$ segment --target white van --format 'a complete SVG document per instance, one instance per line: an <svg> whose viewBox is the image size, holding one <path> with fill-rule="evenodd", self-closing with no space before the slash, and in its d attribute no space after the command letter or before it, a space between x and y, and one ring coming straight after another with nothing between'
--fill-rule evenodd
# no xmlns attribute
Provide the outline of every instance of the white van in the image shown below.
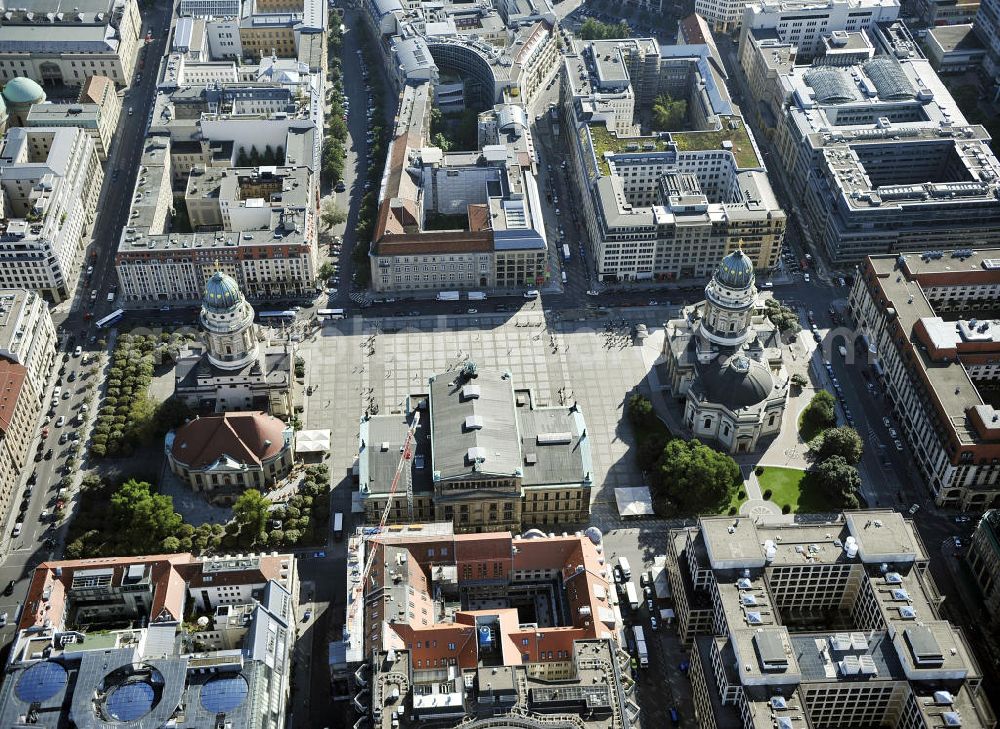
<svg viewBox="0 0 1000 729"><path fill-rule="evenodd" d="M565 271L563 271L561 275L562 277L562 283L565 284L567 283L567 275Z"/></svg>
<svg viewBox="0 0 1000 729"><path fill-rule="evenodd" d="M631 568L629 562L626 557L618 557L618 565L622 573L625 580L631 579L632 575Z"/></svg>
<svg viewBox="0 0 1000 729"><path fill-rule="evenodd" d="M115 298L115 296L114 292L109 292L107 295L107 301L109 302L113 302Z"/></svg>

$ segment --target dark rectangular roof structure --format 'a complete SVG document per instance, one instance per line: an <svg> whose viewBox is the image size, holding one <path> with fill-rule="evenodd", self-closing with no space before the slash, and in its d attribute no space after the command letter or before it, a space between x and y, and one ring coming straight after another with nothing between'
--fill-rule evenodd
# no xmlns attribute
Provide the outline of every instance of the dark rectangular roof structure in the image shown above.
<svg viewBox="0 0 1000 729"><path fill-rule="evenodd" d="M921 667L930 667L943 665L944 655L938 642L930 628L918 625L904 629L904 638L911 653L915 664Z"/></svg>
<svg viewBox="0 0 1000 729"><path fill-rule="evenodd" d="M784 670L789 666L780 631L765 630L754 634L753 643L762 671Z"/></svg>

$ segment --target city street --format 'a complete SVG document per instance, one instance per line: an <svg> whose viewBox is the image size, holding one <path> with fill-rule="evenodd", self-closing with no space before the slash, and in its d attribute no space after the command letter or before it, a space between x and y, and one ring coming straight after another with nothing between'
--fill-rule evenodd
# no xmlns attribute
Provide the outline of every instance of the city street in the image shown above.
<svg viewBox="0 0 1000 729"><path fill-rule="evenodd" d="M59 481L66 472L78 477L79 466L68 470L65 465L73 441L68 436L78 434L81 451L86 449L86 429L76 421L81 405L88 399L85 389L92 378L99 385L102 375L87 379L83 374L103 352L97 352L96 343L100 338L92 323L114 308L105 295L115 289L114 256L123 225L127 218L139 155L155 91L156 69L165 47L172 6L163 2L146 7L142 35L151 27L154 38L139 49L139 59L146 59L142 82L125 92L117 131L112 146L89 249L85 253L75 297L51 309L53 320L59 330L59 349L42 406L43 415L18 492L23 495L26 481L34 480L20 536L12 538L13 525L19 517L16 509L8 517L0 542L0 583L16 582L11 595L0 597L0 613L8 613L7 623L0 631L0 636L6 652L34 565L61 554L60 530L53 520ZM50 409L53 387L62 388L57 403ZM71 354L77 344L83 349L81 357ZM93 405L86 416L88 426L94 415ZM88 264L95 267L90 278L85 273ZM42 459L33 460L40 444ZM99 291L94 300L89 297L92 289ZM91 360L91 365L83 365L84 355ZM69 497L65 509L72 510ZM92 315L88 323L84 312ZM65 443L58 442L65 433Z"/></svg>

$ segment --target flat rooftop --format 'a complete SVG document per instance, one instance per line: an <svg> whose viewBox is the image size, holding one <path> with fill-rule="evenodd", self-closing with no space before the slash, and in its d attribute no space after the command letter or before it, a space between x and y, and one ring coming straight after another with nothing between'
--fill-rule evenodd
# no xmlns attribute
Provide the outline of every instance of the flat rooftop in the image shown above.
<svg viewBox="0 0 1000 729"><path fill-rule="evenodd" d="M924 373L924 381L933 393L936 401L943 412L948 427L953 430L960 443L972 445L979 441L979 435L967 413L972 409L986 404L961 361L933 361L926 350L913 344L910 339L918 321L938 316L923 289L995 282L1000 284L1000 249L975 250L969 257L957 258L947 253L939 257L931 257L918 253L869 257L866 264L875 276L868 284L878 289L877 300L884 301L885 310L892 309L895 320L907 339L901 347L913 352L912 365Z"/></svg>

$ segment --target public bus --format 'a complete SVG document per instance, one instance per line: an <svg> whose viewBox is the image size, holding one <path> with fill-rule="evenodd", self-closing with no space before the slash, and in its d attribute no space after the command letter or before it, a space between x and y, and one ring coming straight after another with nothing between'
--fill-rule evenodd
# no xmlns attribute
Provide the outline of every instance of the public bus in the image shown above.
<svg viewBox="0 0 1000 729"><path fill-rule="evenodd" d="M122 319L125 313L124 309L119 309L106 316L96 322L96 327L99 329L110 327Z"/></svg>
<svg viewBox="0 0 1000 729"><path fill-rule="evenodd" d="M327 318L332 320L343 319L345 316L345 311L341 308L336 308L334 309L319 309L317 312L317 316L321 319Z"/></svg>
<svg viewBox="0 0 1000 729"><path fill-rule="evenodd" d="M258 315L261 320L268 321L294 321L296 314L295 310L286 310L282 311L261 311Z"/></svg>

